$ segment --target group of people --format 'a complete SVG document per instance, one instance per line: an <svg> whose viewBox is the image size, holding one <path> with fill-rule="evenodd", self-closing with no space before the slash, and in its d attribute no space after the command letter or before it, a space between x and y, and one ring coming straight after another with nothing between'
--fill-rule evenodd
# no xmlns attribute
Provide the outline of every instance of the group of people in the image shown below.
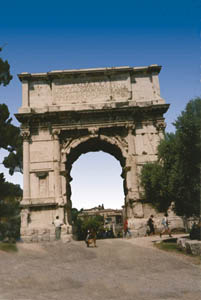
<svg viewBox="0 0 201 300"><path fill-rule="evenodd" d="M160 236L161 238L163 234L168 233L170 238L171 237L172 237L170 228L169 227L168 214L166 213L163 218L161 224L163 227L161 233L160 231ZM154 235L155 233L154 219L153 221L154 216L152 215L151 215L147 222L148 229L147 231L147 235Z"/></svg>
<svg viewBox="0 0 201 300"><path fill-rule="evenodd" d="M162 229L160 232L160 236L161 238L163 234L168 233L170 238L171 236L172 238L171 231L171 230L169 226L168 214L166 213L162 219L162 220L161 224L163 228ZM152 214L147 221L147 226L148 228L146 234L146 235L150 236L155 234L155 230L154 219L153 221L154 216ZM131 233L128 226L128 220L129 219L125 218L123 226L123 237L131 237Z"/></svg>
<svg viewBox="0 0 201 300"><path fill-rule="evenodd" d="M161 223L163 227L162 231L160 232L160 236L161 238L163 234L168 233L170 237L172 237L170 228L169 227L168 214L166 213L163 218ZM60 239L61 235L61 228L63 224L59 218L59 216L58 215L53 223L55 227L55 239L58 240ZM155 234L155 229L153 217L154 219L154 217L152 214L147 221L147 226L148 228L146 234L146 235L150 236ZM123 237L131 237L131 233L129 228L128 225L128 220L129 219L125 218L123 226ZM88 229L88 233L86 239L87 241L87 238L88 240L91 233Z"/></svg>

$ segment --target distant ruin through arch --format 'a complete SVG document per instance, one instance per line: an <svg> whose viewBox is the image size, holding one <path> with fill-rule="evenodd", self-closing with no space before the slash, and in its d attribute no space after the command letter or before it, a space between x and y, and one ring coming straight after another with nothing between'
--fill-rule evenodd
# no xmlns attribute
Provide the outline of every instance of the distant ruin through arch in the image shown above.
<svg viewBox="0 0 201 300"><path fill-rule="evenodd" d="M65 224L62 230L62 237L71 234L72 228L69 214L71 206L70 170L74 161L83 153L100 150L112 154L121 164L125 195L124 212L133 223L138 222L144 218L144 207L140 198L140 186L139 177L141 166L148 161L155 161L157 157L157 145L162 137L165 126L163 115L169 107L160 96L160 91L158 77L161 67L156 65L145 67L124 67L53 71L45 73L22 73L18 76L22 83L22 106L16 116L21 123L21 131L24 139L23 144L24 191L21 206L21 236L24 241L54 240L54 229L52 222L58 214Z"/></svg>

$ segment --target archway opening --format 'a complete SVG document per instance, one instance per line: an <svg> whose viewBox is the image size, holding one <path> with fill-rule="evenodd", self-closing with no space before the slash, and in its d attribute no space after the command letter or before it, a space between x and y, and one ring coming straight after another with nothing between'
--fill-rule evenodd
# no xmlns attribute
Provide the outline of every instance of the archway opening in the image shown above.
<svg viewBox="0 0 201 300"><path fill-rule="evenodd" d="M108 222L111 224L110 229L117 222L122 224L123 214L123 208L125 201L125 197L127 193L125 173L124 171L126 158L124 157L120 146L115 142L93 137L72 146L66 157L66 186L67 208L67 218L69 223L73 225L72 215L73 209L82 210L81 213L83 218L91 216L95 216L99 215L104 217L104 226ZM80 162L83 166L81 171L79 168Z"/></svg>
<svg viewBox="0 0 201 300"><path fill-rule="evenodd" d="M97 152L89 152L85 154L80 156L73 164L71 174L72 180L71 184L72 196L71 195L72 207L73 207L79 210L82 209L90 209L96 207L100 205L108 209L121 209L124 204L124 199L123 180L121 176L122 168L118 161L111 155L102 151Z"/></svg>

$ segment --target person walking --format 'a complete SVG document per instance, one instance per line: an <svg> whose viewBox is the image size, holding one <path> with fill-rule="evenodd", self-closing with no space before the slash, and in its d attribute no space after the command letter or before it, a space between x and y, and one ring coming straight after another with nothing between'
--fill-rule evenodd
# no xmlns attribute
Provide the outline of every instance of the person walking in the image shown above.
<svg viewBox="0 0 201 300"><path fill-rule="evenodd" d="M154 236L155 232L154 224L153 217L155 216L151 215L147 222L148 228L149 226L148 235L152 235L153 234Z"/></svg>
<svg viewBox="0 0 201 300"><path fill-rule="evenodd" d="M61 234L61 227L63 224L64 223L60 221L59 216L56 216L56 218L54 222L53 223L55 227L55 238L56 240L60 240Z"/></svg>
<svg viewBox="0 0 201 300"><path fill-rule="evenodd" d="M168 215L169 214L165 213L163 218L162 221L163 228L161 232L160 233L160 237L162 237L162 233L163 235L166 231L169 235L169 237L172 237L170 228L169 227Z"/></svg>
<svg viewBox="0 0 201 300"><path fill-rule="evenodd" d="M131 237L131 233L128 227L128 220L129 219L125 218L124 224L123 228L124 226L123 230L124 228L124 237L128 236L127 235L128 233L129 237Z"/></svg>

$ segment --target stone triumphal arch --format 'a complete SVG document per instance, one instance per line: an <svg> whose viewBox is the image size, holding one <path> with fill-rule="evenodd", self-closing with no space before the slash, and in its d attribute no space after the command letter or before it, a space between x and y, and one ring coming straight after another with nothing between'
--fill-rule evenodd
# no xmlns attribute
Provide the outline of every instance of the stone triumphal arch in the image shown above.
<svg viewBox="0 0 201 300"><path fill-rule="evenodd" d="M23 158L24 184L23 199L21 203L21 235L24 241L35 241L50 240L54 238L54 229L52 222L58 214L65 224L62 230L62 236L70 235L72 230L70 213L71 205L71 190L70 183L72 179L70 173L74 161L83 153L102 150L113 155L121 163L125 195L124 206L124 211L132 224L141 222L145 215L145 204L141 202L139 176L141 167L145 162L157 160L157 145L162 137L165 125L163 114L167 111L168 106L161 97L158 78L161 67L157 65L152 65L145 67L123 67L88 69L75 70L53 71L45 73L22 73L18 76L22 83L22 106L16 116L21 123L21 130L23 138Z"/></svg>

